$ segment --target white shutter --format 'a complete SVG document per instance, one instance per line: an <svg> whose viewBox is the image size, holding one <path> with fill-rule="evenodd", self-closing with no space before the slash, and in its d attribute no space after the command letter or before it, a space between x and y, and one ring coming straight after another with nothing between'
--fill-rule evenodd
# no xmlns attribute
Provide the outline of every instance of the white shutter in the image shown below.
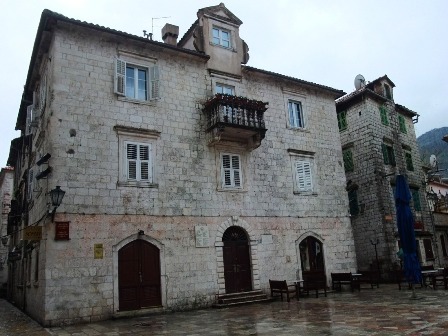
<svg viewBox="0 0 448 336"><path fill-rule="evenodd" d="M300 192L301 191L311 191L312 189L312 182L311 167L311 163L308 161L296 161L296 174L297 186Z"/></svg>
<svg viewBox="0 0 448 336"><path fill-rule="evenodd" d="M152 172L150 158L151 160L151 150L150 146L145 144L146 145L139 145L139 152L140 174L140 180L143 181L147 181L151 182L152 180Z"/></svg>
<svg viewBox="0 0 448 336"><path fill-rule="evenodd" d="M117 58L116 60L115 58L115 88L114 92L120 95L125 95L126 91L126 62L121 60Z"/></svg>
<svg viewBox="0 0 448 336"><path fill-rule="evenodd" d="M240 160L239 156L235 155L233 155L232 158L232 165L234 181L234 186L239 188L240 187L241 187L240 165Z"/></svg>
<svg viewBox="0 0 448 336"><path fill-rule="evenodd" d="M150 68L151 91L151 94L150 99L159 99L160 97L160 81L159 70L158 66L154 66Z"/></svg>
<svg viewBox="0 0 448 336"><path fill-rule="evenodd" d="M47 84L47 75L45 74L42 78L41 82L40 82L39 101L39 107L40 113L43 113L43 111L45 107L46 102ZM36 122L37 120L37 112L34 118L35 120Z"/></svg>
<svg viewBox="0 0 448 336"><path fill-rule="evenodd" d="M223 187L230 187L241 188L242 182L241 170L240 161L240 156L238 155L222 154L222 181Z"/></svg>
<svg viewBox="0 0 448 336"><path fill-rule="evenodd" d="M129 180L136 180L137 178L137 155L138 148L136 144L128 143L126 144L127 162L127 176Z"/></svg>
<svg viewBox="0 0 448 336"><path fill-rule="evenodd" d="M25 127L25 135L27 135L31 134L31 126L33 113L34 105L29 105L27 108L26 124Z"/></svg>

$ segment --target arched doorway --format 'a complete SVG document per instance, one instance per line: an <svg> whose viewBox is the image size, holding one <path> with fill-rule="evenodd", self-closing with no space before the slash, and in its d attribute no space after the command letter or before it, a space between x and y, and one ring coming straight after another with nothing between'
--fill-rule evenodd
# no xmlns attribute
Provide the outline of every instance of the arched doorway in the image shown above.
<svg viewBox="0 0 448 336"><path fill-rule="evenodd" d="M324 255L323 244L319 240L312 236L308 236L301 241L299 245L301 266L302 272L304 275L308 272L325 272L324 267Z"/></svg>
<svg viewBox="0 0 448 336"><path fill-rule="evenodd" d="M252 284L250 258L249 243L246 232L242 228L235 226L231 226L224 232L222 240L223 242L223 251L224 273L226 293L232 293L250 291L252 290Z"/></svg>
<svg viewBox="0 0 448 336"><path fill-rule="evenodd" d="M137 239L123 246L118 252L118 275L119 297L119 310L135 310L150 307L161 306L161 283L160 260L160 252L157 247L141 239Z"/></svg>

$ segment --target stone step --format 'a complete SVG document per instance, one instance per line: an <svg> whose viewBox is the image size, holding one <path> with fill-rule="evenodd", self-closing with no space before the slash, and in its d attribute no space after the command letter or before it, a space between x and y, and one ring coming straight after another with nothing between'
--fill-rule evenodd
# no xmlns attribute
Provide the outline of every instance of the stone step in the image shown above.
<svg viewBox="0 0 448 336"><path fill-rule="evenodd" d="M214 308L225 308L240 305L250 304L259 303L267 303L272 301L272 299L265 297L265 298L253 300L248 300L240 302L226 303L215 303L211 306Z"/></svg>
<svg viewBox="0 0 448 336"><path fill-rule="evenodd" d="M254 290L252 291L242 292L226 294L218 294L217 296L217 300L222 299L232 298L237 297L244 297L253 295L257 295L264 294L261 290Z"/></svg>
<svg viewBox="0 0 448 336"><path fill-rule="evenodd" d="M227 294L217 295L216 301L213 307L217 308L221 308L238 305L254 303L270 302L272 300L266 297L268 296L260 290L253 291Z"/></svg>

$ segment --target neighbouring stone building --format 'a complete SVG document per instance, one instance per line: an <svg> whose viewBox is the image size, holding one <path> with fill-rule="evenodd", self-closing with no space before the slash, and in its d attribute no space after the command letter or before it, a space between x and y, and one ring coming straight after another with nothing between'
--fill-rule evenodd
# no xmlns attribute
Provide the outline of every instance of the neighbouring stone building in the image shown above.
<svg viewBox="0 0 448 336"><path fill-rule="evenodd" d="M365 85L362 75L354 80L359 82L355 91L336 100L336 106L341 139L350 208L358 266L363 269L380 268L383 278L388 279L390 271L400 266L397 254L399 247L399 240L397 227L394 195L396 174L406 175L412 196L411 206L414 216L419 258L423 265L434 263L436 258L434 247L434 226L425 196L425 174L423 170L415 134L414 123L418 121L418 114L395 102L393 96L394 83L385 75Z"/></svg>
<svg viewBox="0 0 448 336"><path fill-rule="evenodd" d="M217 294L257 290L267 292L269 279L298 279L306 272L323 271L329 278L330 271L356 271L356 258L350 219L335 101L345 93L326 86L247 66L249 48L239 35L240 20L222 4L198 10L197 20L178 42L179 27L167 24L162 31L164 43L69 18L47 10L42 13L16 126L23 135L13 140L8 163L15 167L15 220L10 222L11 232L21 228L24 234L11 236L10 250L21 251L10 264L11 300L45 326L100 320L158 310L179 310L212 305ZM58 185L65 193L62 203L54 213L49 194Z"/></svg>
<svg viewBox="0 0 448 336"><path fill-rule="evenodd" d="M7 270L7 266L8 248L7 247L9 239L7 230L8 216L11 206L11 201L13 193L13 179L14 169L11 167L3 167L0 172L0 194L1 206L0 229L0 297L4 296L6 291L6 287L8 276Z"/></svg>

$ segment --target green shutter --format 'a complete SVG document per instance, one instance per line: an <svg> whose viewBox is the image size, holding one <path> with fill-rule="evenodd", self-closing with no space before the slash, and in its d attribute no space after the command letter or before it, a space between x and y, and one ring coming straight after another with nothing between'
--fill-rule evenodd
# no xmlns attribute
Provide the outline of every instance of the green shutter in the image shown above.
<svg viewBox="0 0 448 336"><path fill-rule="evenodd" d="M400 132L401 132L406 134L407 132L406 126L405 119L403 116L399 115L398 118L399 122L399 126Z"/></svg>
<svg viewBox="0 0 448 336"><path fill-rule="evenodd" d="M379 109L380 111L380 115L382 124L387 125L385 126L389 125L389 123L387 115L387 111L385 107L383 106L382 105Z"/></svg>
<svg viewBox="0 0 448 336"><path fill-rule="evenodd" d="M411 171L415 171L414 170L413 164L412 157L411 153L405 153L406 166L407 170Z"/></svg>
<svg viewBox="0 0 448 336"><path fill-rule="evenodd" d="M338 127L340 131L347 129L346 111L343 111L337 114L338 123Z"/></svg>
<svg viewBox="0 0 448 336"><path fill-rule="evenodd" d="M353 159L352 151L349 149L343 151L343 154L344 168L346 172L350 172L354 170L354 166Z"/></svg>
<svg viewBox="0 0 448 336"><path fill-rule="evenodd" d="M385 165L388 165L389 163L389 159L388 154L387 147L384 143L380 146L382 146L383 160Z"/></svg>

